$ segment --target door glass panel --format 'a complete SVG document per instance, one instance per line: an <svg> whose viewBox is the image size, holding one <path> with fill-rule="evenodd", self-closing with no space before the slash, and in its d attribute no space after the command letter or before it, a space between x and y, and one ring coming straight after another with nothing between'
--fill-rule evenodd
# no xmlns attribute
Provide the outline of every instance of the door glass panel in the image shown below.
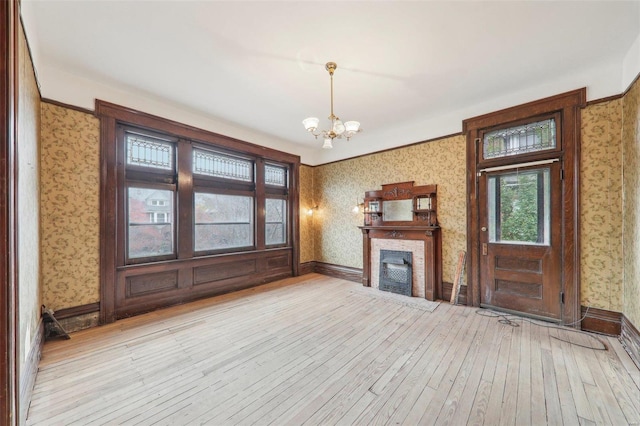
<svg viewBox="0 0 640 426"><path fill-rule="evenodd" d="M492 131L485 134L483 138L483 159L490 159L547 150L556 149L556 131L555 120L552 118L546 120L530 123L523 125Z"/></svg>
<svg viewBox="0 0 640 426"><path fill-rule="evenodd" d="M488 220L489 242L508 243L550 245L550 168L520 172L514 172L489 176L487 180L488 188Z"/></svg>

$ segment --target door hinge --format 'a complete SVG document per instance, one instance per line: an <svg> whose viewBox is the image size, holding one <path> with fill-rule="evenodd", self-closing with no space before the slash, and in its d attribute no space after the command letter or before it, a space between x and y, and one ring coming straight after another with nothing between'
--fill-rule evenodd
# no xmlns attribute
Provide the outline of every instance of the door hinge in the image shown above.
<svg viewBox="0 0 640 426"><path fill-rule="evenodd" d="M561 304L565 304L565 294L564 292L560 292L560 296Z"/></svg>
<svg viewBox="0 0 640 426"><path fill-rule="evenodd" d="M560 179L563 180L564 180L564 175L565 177L564 171L562 168L560 171Z"/></svg>

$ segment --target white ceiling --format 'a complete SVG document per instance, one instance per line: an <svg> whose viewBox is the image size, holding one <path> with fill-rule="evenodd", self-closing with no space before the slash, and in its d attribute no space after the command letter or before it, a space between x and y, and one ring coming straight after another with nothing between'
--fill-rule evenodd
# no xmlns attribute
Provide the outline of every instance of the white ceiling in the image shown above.
<svg viewBox="0 0 640 426"><path fill-rule="evenodd" d="M43 97L91 109L96 97L249 141L299 154L304 163L314 165L459 132L462 119L535 99L586 86L589 100L621 93L630 81L624 66L633 61L640 31L640 3L636 1L474 1L470 2L328 1L95 1L22 0L22 14ZM306 133L300 121L308 116L318 116L322 125L329 114L329 77L323 65L329 60L339 64L334 77L335 113L345 120L359 120L364 131L349 142L335 141L333 150L321 150L321 143Z"/></svg>

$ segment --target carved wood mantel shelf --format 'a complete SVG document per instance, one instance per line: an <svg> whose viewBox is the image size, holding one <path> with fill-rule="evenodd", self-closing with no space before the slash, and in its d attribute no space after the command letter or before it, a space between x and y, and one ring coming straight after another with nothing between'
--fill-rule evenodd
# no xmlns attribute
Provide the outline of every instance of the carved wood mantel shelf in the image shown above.
<svg viewBox="0 0 640 426"><path fill-rule="evenodd" d="M378 239L395 241L389 244L397 245L396 240L407 241L407 246L418 247L419 255L423 265L419 272L420 278L424 277L424 291L420 290L418 295L432 301L442 297L441 237L440 228L437 223L437 212L436 185L415 186L412 181L383 185L381 190L365 192L364 205L364 226L359 227L363 235L363 286L372 286L372 273L378 273L371 266L377 262L372 257L372 240ZM416 241L422 241L423 245L416 245Z"/></svg>

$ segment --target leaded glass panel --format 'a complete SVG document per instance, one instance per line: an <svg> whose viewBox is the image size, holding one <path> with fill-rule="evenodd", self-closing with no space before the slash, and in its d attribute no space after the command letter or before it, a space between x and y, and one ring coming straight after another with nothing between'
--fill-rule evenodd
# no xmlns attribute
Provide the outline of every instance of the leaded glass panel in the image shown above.
<svg viewBox="0 0 640 426"><path fill-rule="evenodd" d="M483 146L483 159L490 159L547 150L556 149L556 126L555 119L551 118L546 120L489 132L484 135Z"/></svg>
<svg viewBox="0 0 640 426"><path fill-rule="evenodd" d="M197 174L205 175L222 178L249 182L253 181L253 162L245 159L227 155L209 151L193 149L193 172Z"/></svg>
<svg viewBox="0 0 640 426"><path fill-rule="evenodd" d="M167 170L173 170L173 152L174 148L173 143L157 139L130 133L127 133L126 137L127 141L127 164L137 166Z"/></svg>
<svg viewBox="0 0 640 426"><path fill-rule="evenodd" d="M282 167L275 166L269 165L265 165L265 184L270 185L284 187L286 186L286 169Z"/></svg>

